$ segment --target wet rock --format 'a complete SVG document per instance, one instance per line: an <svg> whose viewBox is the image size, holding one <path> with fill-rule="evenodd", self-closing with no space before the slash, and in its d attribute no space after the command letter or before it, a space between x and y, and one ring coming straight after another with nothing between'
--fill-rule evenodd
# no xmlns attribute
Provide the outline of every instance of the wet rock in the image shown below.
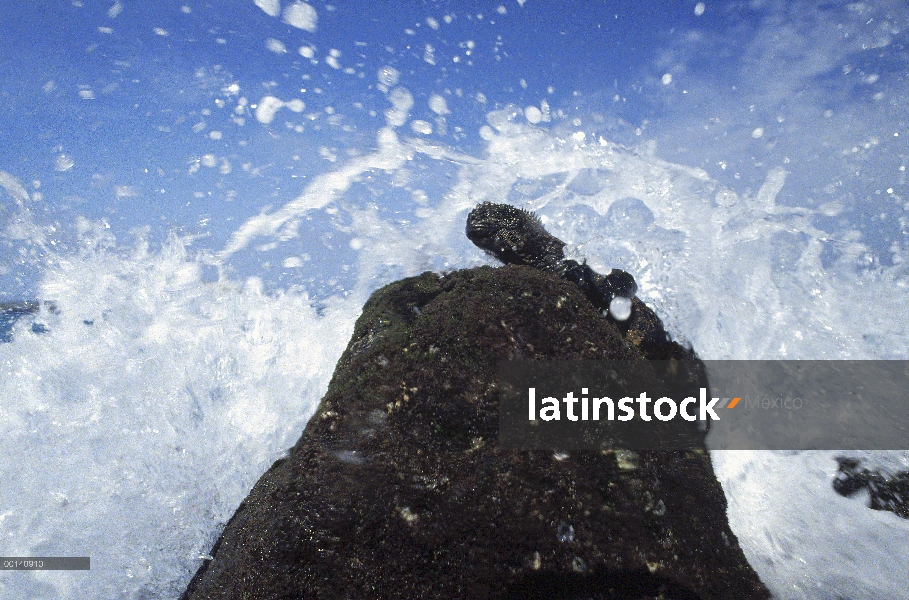
<svg viewBox="0 0 909 600"><path fill-rule="evenodd" d="M56 314L57 310L55 302L23 301L18 302L0 302L0 342L12 342L12 330L15 323L21 318L28 315L36 315L41 311L42 305L49 313ZM48 328L42 323L34 322L31 327L32 333L44 333L48 332Z"/></svg>
<svg viewBox="0 0 909 600"><path fill-rule="evenodd" d="M275 462L242 503L184 594L185 599L233 598L768 598L769 594L746 561L727 522L725 499L703 447L686 452L633 452L622 450L565 454L542 451L505 451L497 447L497 362L506 359L644 359L654 349L663 357L691 351L647 333L660 321L642 303L622 329L598 313L575 284L523 265L458 271L443 277L430 273L391 284L375 293L366 305L321 405L287 458Z"/></svg>
<svg viewBox="0 0 909 600"><path fill-rule="evenodd" d="M839 465L837 475L832 484L835 491L844 497L850 497L863 492L868 494L869 508L876 510L884 510L892 512L901 517L909 519L909 472L903 471L890 475L886 475L876 471L861 467L861 462L853 458L843 457L836 458Z"/></svg>

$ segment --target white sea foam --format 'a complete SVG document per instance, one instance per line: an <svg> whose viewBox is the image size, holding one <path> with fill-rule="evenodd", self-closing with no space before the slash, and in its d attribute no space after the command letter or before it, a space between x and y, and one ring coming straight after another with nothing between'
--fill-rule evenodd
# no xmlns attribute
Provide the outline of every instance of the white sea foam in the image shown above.
<svg viewBox="0 0 909 600"><path fill-rule="evenodd" d="M0 397L17 400L0 408L3 463L0 505L4 507L0 528L6 552L12 555L92 556L91 577L74 577L56 572L17 573L0 581L0 597L28 597L41 589L46 597L176 597L198 556L207 553L219 525L227 519L263 469L296 440L324 390L361 303L333 298L318 315L304 293L267 295L255 280L244 283L201 283L199 262L188 254L182 241L173 237L160 252L152 253L141 245L127 252L102 247L95 231L86 231L83 238L90 248L75 256L61 257L45 272L41 296L54 299L55 310L36 316L47 332L37 336L20 322L13 343L0 344Z"/></svg>
<svg viewBox="0 0 909 600"><path fill-rule="evenodd" d="M909 528L905 520L890 512L870 510L863 502L838 496L831 489L831 481L837 472L836 452L807 451L786 453L762 451L721 451L712 453L715 469L727 495L729 522L750 562L768 587L780 598L799 600L822 598L848 598L855 600L897 599L906 597Z"/></svg>

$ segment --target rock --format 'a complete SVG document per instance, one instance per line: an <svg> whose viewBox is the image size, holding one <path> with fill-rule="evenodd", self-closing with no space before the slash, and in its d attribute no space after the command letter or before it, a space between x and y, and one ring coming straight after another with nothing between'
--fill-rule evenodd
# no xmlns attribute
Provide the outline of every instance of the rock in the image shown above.
<svg viewBox="0 0 909 600"><path fill-rule="evenodd" d="M40 303L37 301L22 301L18 302L0 302L0 315L15 315L34 314L40 310Z"/></svg>
<svg viewBox="0 0 909 600"><path fill-rule="evenodd" d="M899 471L891 475L886 475L878 471L861 468L861 461L847 457L837 457L838 471L832 485L835 491L845 497L850 497L864 491L868 494L869 508L876 510L884 510L889 511L904 519L909 519L909 471Z"/></svg>
<svg viewBox="0 0 909 600"><path fill-rule="evenodd" d="M647 335L660 320L641 303L623 329L598 313L575 284L524 265L458 271L442 277L431 273L393 283L375 293L367 303L320 406L287 458L276 461L243 501L184 593L183 599L246 598L724 598L740 600L770 597L744 556L726 520L726 501L706 451L634 453L622 450L560 454L544 451L506 451L497 447L497 361L508 359L645 359L650 344L661 357L692 354L675 343Z"/></svg>
<svg viewBox="0 0 909 600"><path fill-rule="evenodd" d="M43 304L47 311L54 314L58 311L54 302L24 301L18 302L0 302L0 343L12 341L12 330L14 325L18 319L27 315L34 315L39 313ZM40 323L33 323L31 328L33 333L45 333L48 331L45 325Z"/></svg>

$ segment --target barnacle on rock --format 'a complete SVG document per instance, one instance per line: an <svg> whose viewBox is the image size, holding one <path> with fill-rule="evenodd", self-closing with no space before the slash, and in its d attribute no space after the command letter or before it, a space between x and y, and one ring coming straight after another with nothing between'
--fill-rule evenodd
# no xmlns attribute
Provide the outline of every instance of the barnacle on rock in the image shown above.
<svg viewBox="0 0 909 600"><path fill-rule="evenodd" d="M565 258L563 250L565 243L546 231L539 219L531 212L508 205L485 202L472 209L467 218L466 235L476 245L507 264L527 265L557 274L563 278L576 283L592 303L603 311L609 311L614 299L619 297L629 299L633 298L637 290L634 278L627 272L616 269L605 275L597 273L586 264ZM613 316L621 321L628 318L628 312L612 310Z"/></svg>

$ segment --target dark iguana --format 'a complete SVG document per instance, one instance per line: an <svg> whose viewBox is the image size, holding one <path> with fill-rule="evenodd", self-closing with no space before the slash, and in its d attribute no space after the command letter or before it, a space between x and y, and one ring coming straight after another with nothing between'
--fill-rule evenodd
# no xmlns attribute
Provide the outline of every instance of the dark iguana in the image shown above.
<svg viewBox="0 0 909 600"><path fill-rule="evenodd" d="M538 217L531 212L508 205L485 202L472 209L467 218L466 235L476 245L507 264L527 265L556 274L577 284L591 303L604 312L608 311L616 320L624 321L631 315L632 301L637 290L636 282L630 274L622 270L614 269L606 275L599 274L586 264L565 258L563 251L565 243L547 232Z"/></svg>

